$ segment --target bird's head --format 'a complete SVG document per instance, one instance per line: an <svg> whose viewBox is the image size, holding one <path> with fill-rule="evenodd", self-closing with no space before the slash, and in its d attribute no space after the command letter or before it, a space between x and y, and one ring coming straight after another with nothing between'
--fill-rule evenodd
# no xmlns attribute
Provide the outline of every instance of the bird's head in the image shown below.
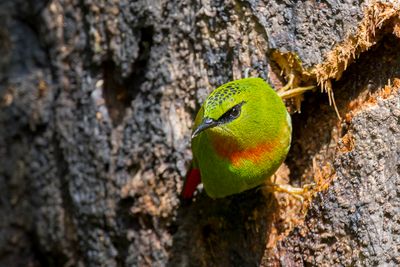
<svg viewBox="0 0 400 267"><path fill-rule="evenodd" d="M204 103L196 118L195 127L192 134L192 139L200 135L205 133L224 138L224 140L233 139L236 143L246 145L250 142L255 141L262 136L264 138L275 138L283 121L287 126L287 113L280 98L266 82L259 78L247 78L225 84L212 92L208 97Z"/></svg>

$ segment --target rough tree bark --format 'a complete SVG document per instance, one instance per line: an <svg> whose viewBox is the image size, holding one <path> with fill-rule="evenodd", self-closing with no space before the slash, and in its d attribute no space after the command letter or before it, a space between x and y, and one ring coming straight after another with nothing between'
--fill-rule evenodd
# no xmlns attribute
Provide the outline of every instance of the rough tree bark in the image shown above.
<svg viewBox="0 0 400 267"><path fill-rule="evenodd" d="M0 8L0 266L212 266L393 265L400 265L400 173L400 98L398 93L400 73L399 10L396 1L330 0L283 1L279 0L138 1L118 0L99 1L83 0L1 0ZM281 176L297 184L317 179L319 185L310 204L299 211L299 203L282 195L268 195L257 189L221 200L212 200L201 192L193 203L181 203L178 197L190 158L190 130L195 112L208 93L218 85L243 76L246 68L250 68L250 75L264 78L277 88L286 82L282 74L296 73L296 83L317 83L334 92L338 110L344 120L339 120L324 91L305 94L301 114L293 114L294 131L293 144ZM292 55L303 65L283 64Z"/></svg>

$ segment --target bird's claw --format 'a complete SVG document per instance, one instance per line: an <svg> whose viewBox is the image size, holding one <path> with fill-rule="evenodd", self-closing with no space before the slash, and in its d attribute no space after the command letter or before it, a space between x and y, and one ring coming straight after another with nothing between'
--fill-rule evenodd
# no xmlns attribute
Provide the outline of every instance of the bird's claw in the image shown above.
<svg viewBox="0 0 400 267"><path fill-rule="evenodd" d="M278 192L285 193L289 194L302 202L304 202L304 197L310 190L312 188L316 185L313 183L307 184L301 187L294 187L288 184L281 184L269 183L264 185L265 189L269 192Z"/></svg>
<svg viewBox="0 0 400 267"><path fill-rule="evenodd" d="M294 74L290 74L288 83L284 86L277 90L277 93L282 99L286 99L295 97L301 95L305 92L311 90L312 90L316 87L314 86L298 87L294 88L294 80L295 76Z"/></svg>
<svg viewBox="0 0 400 267"><path fill-rule="evenodd" d="M279 95L287 91L293 87L293 83L295 76L294 74L290 74L289 76L289 80L286 85L277 90L278 95Z"/></svg>

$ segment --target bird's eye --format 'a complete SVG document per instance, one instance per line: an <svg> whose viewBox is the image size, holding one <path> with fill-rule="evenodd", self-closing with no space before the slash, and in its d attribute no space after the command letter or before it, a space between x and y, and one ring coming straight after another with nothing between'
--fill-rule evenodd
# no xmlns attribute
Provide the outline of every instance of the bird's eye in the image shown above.
<svg viewBox="0 0 400 267"><path fill-rule="evenodd" d="M229 114L229 116L232 118L230 119L234 119L237 118L240 114L240 106L234 106L234 107L230 109Z"/></svg>
<svg viewBox="0 0 400 267"><path fill-rule="evenodd" d="M239 117L241 112L241 106L245 103L243 102L241 103L236 105L223 114L218 120L221 124L229 122Z"/></svg>

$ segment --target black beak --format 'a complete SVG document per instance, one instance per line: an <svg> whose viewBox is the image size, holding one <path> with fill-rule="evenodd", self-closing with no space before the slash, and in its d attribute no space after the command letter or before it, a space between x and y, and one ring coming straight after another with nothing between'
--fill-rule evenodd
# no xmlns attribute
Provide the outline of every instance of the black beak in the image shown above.
<svg viewBox="0 0 400 267"><path fill-rule="evenodd" d="M218 122L210 118L204 118L203 120L193 132L192 135L192 139L194 138L203 131L210 128L214 127L218 125Z"/></svg>

